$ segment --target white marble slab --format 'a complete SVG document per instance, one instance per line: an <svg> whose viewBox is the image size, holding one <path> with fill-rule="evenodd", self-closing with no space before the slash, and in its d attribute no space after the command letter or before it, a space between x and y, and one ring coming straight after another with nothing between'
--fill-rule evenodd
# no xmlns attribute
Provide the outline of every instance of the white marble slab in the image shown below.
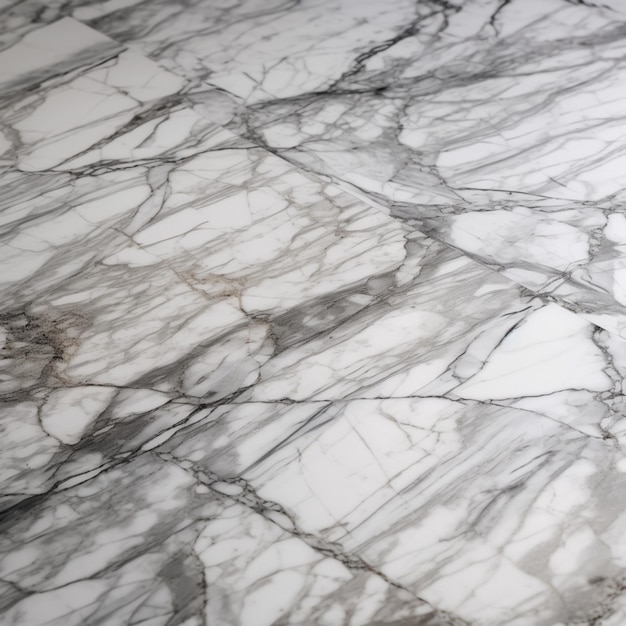
<svg viewBox="0 0 626 626"><path fill-rule="evenodd" d="M169 2L55 0L46 4L27 3L21 8L21 24L32 13L45 20L70 14L121 41L131 43L169 69L197 82L198 100L218 124L231 118L230 127L308 170L329 175L389 207L395 217L464 252L523 285L585 315L594 322L626 337L626 265L623 202L624 140L623 97L626 8L617 0L596 3L576 0L507 0L354 2L346 0L307 0L303 2ZM224 92L234 96L236 105L223 97ZM217 89L206 91L206 82Z"/></svg>
<svg viewBox="0 0 626 626"><path fill-rule="evenodd" d="M418 626L621 626L626 619L625 585L626 423L624 412L625 340L534 294L439 242L200 116L188 83L122 46L117 48L93 33L94 48L69 49L42 72L29 67L21 92L12 93L0 115L5 142L1 190L2 397L0 579L0 622L25 626L103 624L278 626L293 625ZM70 21L24 32L48 41L69 31L80 41L91 36L88 28Z"/></svg>

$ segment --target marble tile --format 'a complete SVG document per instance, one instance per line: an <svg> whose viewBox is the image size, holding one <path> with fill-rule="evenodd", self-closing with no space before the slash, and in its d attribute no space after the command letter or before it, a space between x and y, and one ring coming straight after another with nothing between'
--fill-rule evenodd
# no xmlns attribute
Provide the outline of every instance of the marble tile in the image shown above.
<svg viewBox="0 0 626 626"><path fill-rule="evenodd" d="M0 52L0 86L3 102L16 93L18 98L23 96L23 92L45 82L51 77L61 76L77 68L82 68L87 63L96 64L118 53L122 47L109 38L94 32L72 19L62 19L43 29L35 29L21 37L10 46Z"/></svg>
<svg viewBox="0 0 626 626"><path fill-rule="evenodd" d="M308 0L304 2L169 2L58 0L18 10L45 20L70 14L121 41L131 43L171 70L196 82L198 105L220 125L230 119L230 128L308 170L328 175L386 206L396 218L462 251L530 289L583 314L595 323L626 337L626 255L624 251L623 113L625 7L619 0L592 3L581 0L508 0L352 2L345 0Z"/></svg>
<svg viewBox="0 0 626 626"><path fill-rule="evenodd" d="M18 5L17 27L3 53L21 59L18 46L45 45L41 65L14 72L0 115L2 134L0 286L2 337L0 492L0 622L22 626L104 624L275 626L575 626L621 626L626 619L626 479L624 393L626 340L477 263L471 256L416 230L414 223L387 215L330 182L215 124L195 76L186 80L70 19L47 26L32 25L68 12L120 30L124 14L129 41L142 29L157 41L160 28L178 28L184 12L166 4L130 2L50 4L43 13ZM373 27L388 37L401 10L392 6L386 18L359 26L358 14L337 22L328 46L371 41ZM254 21L283 28L289 9L298 25L298 6L259 6ZM216 13L231 17L253 5L212 5ZM189 30L196 26L201 5L189 3ZM192 59L174 44L163 58ZM195 38L179 30L181 47Z"/></svg>
<svg viewBox="0 0 626 626"><path fill-rule="evenodd" d="M23 93L13 93L1 115L6 141L0 187L3 191L2 302L2 543L0 563L2 622L15 624L176 623L235 622L254 623L260 613L267 624L284 613L308 615L323 601L328 613L351 610L362 622L370 614L406 617L443 615L355 555L336 555L274 522L255 505L205 487L163 455L162 446L182 428L198 423L215 409L230 405L260 379L260 368L276 354L299 345L378 302L393 281L408 282L421 268L407 261L408 231L402 225L257 147L252 147L197 115L184 104L185 82L140 56L106 40L109 59L100 58L101 36L70 20L28 34L16 47L34 39L60 45L73 33L79 42L93 36L93 56L82 45L23 77ZM266 592L267 575L257 569L278 566L284 579L291 571L303 587L287 606L276 589ZM249 546L230 566L215 567L212 544ZM267 402L238 402L262 411Z"/></svg>

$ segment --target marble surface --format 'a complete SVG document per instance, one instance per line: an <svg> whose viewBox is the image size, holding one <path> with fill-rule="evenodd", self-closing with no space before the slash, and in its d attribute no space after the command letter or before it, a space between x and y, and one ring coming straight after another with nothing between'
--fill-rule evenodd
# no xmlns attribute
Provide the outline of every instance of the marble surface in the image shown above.
<svg viewBox="0 0 626 626"><path fill-rule="evenodd" d="M624 105L626 5L620 0L446 0L363 2L348 0L266 0L226 1L55 0L47 2L8 3L13 17L7 23L32 25L70 14L120 41L132 44L171 70L195 82L199 101L212 118L308 170L330 176L362 192L414 228L460 250L528 288L586 316L593 322L626 337L626 249L624 205Z"/></svg>
<svg viewBox="0 0 626 626"><path fill-rule="evenodd" d="M482 2L301 3L109 2L0 3L4 27L0 55L0 292L1 298L0 623L21 625L278 626L622 626L626 621L626 353L619 288L622 227L619 203L619 81L623 30L618 3ZM592 159L584 142L607 144Z"/></svg>

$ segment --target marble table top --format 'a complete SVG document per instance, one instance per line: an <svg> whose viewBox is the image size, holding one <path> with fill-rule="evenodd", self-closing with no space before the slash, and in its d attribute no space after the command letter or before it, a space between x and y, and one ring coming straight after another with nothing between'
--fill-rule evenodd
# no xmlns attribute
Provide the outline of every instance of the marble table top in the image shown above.
<svg viewBox="0 0 626 626"><path fill-rule="evenodd" d="M27 2L0 1L0 421L0 623L21 625L280 626L624 626L626 615L626 224L623 207L626 8L617 2L507 0L351 2L344 0Z"/></svg>

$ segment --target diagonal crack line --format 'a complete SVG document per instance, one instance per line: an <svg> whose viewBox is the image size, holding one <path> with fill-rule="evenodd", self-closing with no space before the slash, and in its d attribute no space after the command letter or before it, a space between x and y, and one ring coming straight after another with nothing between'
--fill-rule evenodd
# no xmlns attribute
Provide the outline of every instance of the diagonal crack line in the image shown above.
<svg viewBox="0 0 626 626"><path fill-rule="evenodd" d="M410 594L414 599L430 607L446 626L470 626L467 622L448 612L440 610L408 588L393 580L384 573L357 555L346 552L340 544L326 540L314 534L299 529L294 519L279 503L262 498L243 477L224 478L207 469L199 467L187 459L179 459L168 453L155 453L164 462L171 463L191 474L196 481L206 486L214 493L231 500L253 511L292 536L301 540L319 554L337 560L350 570L368 572L380 578L389 585ZM235 487L227 492L219 489L219 484Z"/></svg>

